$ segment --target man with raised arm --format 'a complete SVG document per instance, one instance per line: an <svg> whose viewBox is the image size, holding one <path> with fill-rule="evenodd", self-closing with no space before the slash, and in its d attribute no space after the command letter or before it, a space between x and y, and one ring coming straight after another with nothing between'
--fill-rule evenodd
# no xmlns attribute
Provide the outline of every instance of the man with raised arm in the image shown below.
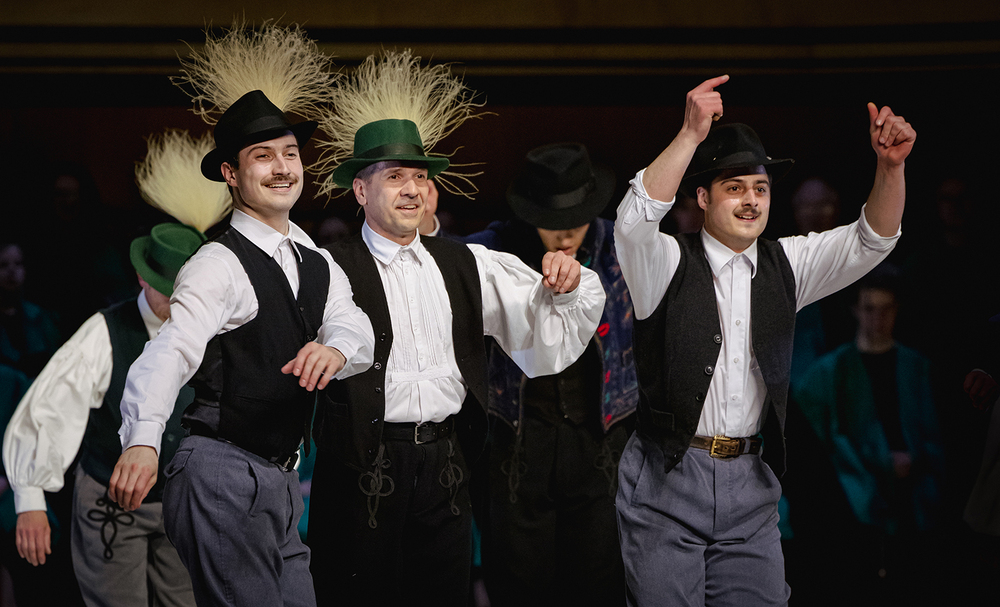
<svg viewBox="0 0 1000 607"><path fill-rule="evenodd" d="M795 311L856 281L886 257L898 239L905 197L904 164L917 134L910 125L887 107L868 106L871 143L877 157L875 184L857 222L825 232L770 241L758 238L767 223L773 182L785 173L793 161L768 157L754 130L740 123L711 127L724 114L721 94L715 89L729 80L728 75L707 80L688 93L683 125L674 140L648 167L637 174L619 208L615 234L618 256L636 311L635 346L640 388L637 428L620 461L620 487L616 502L630 605L785 605L789 599L779 538L777 505L781 490L776 475L784 471L784 425ZM659 233L658 224L671 207L679 188L687 188L706 214L702 232L675 236Z"/></svg>

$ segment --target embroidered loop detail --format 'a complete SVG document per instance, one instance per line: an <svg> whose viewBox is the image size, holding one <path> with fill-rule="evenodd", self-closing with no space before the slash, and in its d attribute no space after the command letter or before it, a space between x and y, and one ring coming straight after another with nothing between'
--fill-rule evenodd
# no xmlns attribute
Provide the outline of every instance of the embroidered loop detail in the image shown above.
<svg viewBox="0 0 1000 607"><path fill-rule="evenodd" d="M449 490L449 501L452 514L456 516L460 514L460 510L455 501L457 497L460 485L464 479L464 472L458 465L453 462L453 457L455 453L454 441L449 436L448 441L449 448L445 465L439 476L439 481L442 486Z"/></svg>
<svg viewBox="0 0 1000 607"><path fill-rule="evenodd" d="M98 507L87 511L87 518L92 521L101 523L101 540L104 547L104 559L113 560L113 544L117 536L119 524L127 526L134 524L135 516L123 510L118 504L111 500L106 489L104 495L96 500L95 505Z"/></svg>
<svg viewBox="0 0 1000 607"><path fill-rule="evenodd" d="M376 516L380 498L391 495L394 490L394 482L392 478L382 472L383 469L388 469L392 463L384 457L385 445L381 444L371 472L364 472L359 476L358 483L359 487L364 494L368 496L367 503L369 515L368 526L373 529L377 528Z"/></svg>
<svg viewBox="0 0 1000 607"><path fill-rule="evenodd" d="M618 463L622 453L612 450L609 444L608 435L601 442L601 451L595 456L594 463L594 467L598 470L603 472L608 482L609 490L609 496L614 497L617 489L617 479Z"/></svg>
<svg viewBox="0 0 1000 607"><path fill-rule="evenodd" d="M502 473L508 477L509 498L510 504L516 504L518 500L517 492L521 475L527 474L527 466L526 462L522 461L523 452L522 443L522 433L519 431L516 436L515 443L511 450L511 456L501 464L500 468Z"/></svg>

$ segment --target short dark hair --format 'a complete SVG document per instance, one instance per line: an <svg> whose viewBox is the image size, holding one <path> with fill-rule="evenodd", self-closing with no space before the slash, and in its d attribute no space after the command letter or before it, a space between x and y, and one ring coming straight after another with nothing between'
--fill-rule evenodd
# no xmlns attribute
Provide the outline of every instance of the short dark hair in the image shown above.
<svg viewBox="0 0 1000 607"><path fill-rule="evenodd" d="M887 261L883 261L865 276L858 280L855 286L856 293L855 298L856 302L862 290L882 290L891 293L899 301L901 285L901 271L897 266Z"/></svg>

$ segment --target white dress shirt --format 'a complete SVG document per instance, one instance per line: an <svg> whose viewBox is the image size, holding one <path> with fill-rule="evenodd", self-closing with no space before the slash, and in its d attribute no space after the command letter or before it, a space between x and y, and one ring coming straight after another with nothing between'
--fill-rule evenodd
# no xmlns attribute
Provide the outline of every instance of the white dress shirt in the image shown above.
<svg viewBox="0 0 1000 607"><path fill-rule="evenodd" d="M722 346L696 433L703 436L722 434L731 437L753 436L761 430L766 388L752 348L750 285L757 268L757 241L741 253L735 253L702 229L701 236L713 277L723 340ZM643 170L637 174L619 207L615 230L616 251L633 303L637 320L649 317L663 298L680 262L680 247L673 236L659 232L659 223L673 205L649 198L642 183ZM859 221L820 233L778 239L788 259L795 279L796 304L799 309L849 285L869 272L891 252L899 236L881 237L868 225L863 207Z"/></svg>
<svg viewBox="0 0 1000 607"><path fill-rule="evenodd" d="M14 492L16 513L34 510L46 510L44 491L57 492L63 487L64 475L76 456L86 432L90 411L101 406L110 384L113 365L112 347L105 316L95 312L51 358L19 403L6 429L3 446L3 457L9 482ZM144 293L139 293L137 304L150 340L155 336L162 322L151 310Z"/></svg>
<svg viewBox="0 0 1000 607"><path fill-rule="evenodd" d="M120 433L124 449L137 445L149 445L159 450L161 436L179 390L194 375L202 361L207 343L215 336L239 327L255 318L259 307L255 292L247 274L236 255L222 244L209 241L178 272L170 302L171 318L163 326L158 336L146 345L143 353L130 368L121 406L123 424ZM326 250L316 248L311 239L297 226L290 221L288 235L283 235L261 222L238 210L234 210L230 225L282 266L293 292L297 297L299 281L295 250L290 241L317 251L329 264L330 282L323 320L316 341L339 350L347 361L335 378L342 379L369 369L373 359L374 339L369 318L354 304L349 280Z"/></svg>
<svg viewBox="0 0 1000 607"><path fill-rule="evenodd" d="M392 323L393 341L387 365L385 393L387 422L439 422L459 411L468 391L455 359L452 329L452 310L441 271L417 235L409 244L402 246L376 233L365 223L362 229L362 237L373 255L384 287ZM469 248L475 256L482 292L484 334L492 336L529 377L557 373L565 369L583 353L594 333L603 312L605 296L598 275L582 267L580 284L575 291L557 295L542 285L542 277L515 256L469 244Z"/></svg>

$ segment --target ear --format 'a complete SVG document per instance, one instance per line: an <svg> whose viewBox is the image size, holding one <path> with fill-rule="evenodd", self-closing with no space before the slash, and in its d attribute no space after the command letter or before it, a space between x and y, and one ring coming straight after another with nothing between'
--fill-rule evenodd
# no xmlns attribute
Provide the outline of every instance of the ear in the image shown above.
<svg viewBox="0 0 1000 607"><path fill-rule="evenodd" d="M365 183L362 179L356 178L353 181L353 190L356 198L359 204L363 206L367 203L365 189Z"/></svg>
<svg viewBox="0 0 1000 607"><path fill-rule="evenodd" d="M698 187L696 193L697 201L698 205L701 209L706 210L709 203L708 196L708 190L704 187Z"/></svg>
<svg viewBox="0 0 1000 607"><path fill-rule="evenodd" d="M232 187L236 187L235 170L228 162L224 162L221 166L221 171L224 178L227 184Z"/></svg>

